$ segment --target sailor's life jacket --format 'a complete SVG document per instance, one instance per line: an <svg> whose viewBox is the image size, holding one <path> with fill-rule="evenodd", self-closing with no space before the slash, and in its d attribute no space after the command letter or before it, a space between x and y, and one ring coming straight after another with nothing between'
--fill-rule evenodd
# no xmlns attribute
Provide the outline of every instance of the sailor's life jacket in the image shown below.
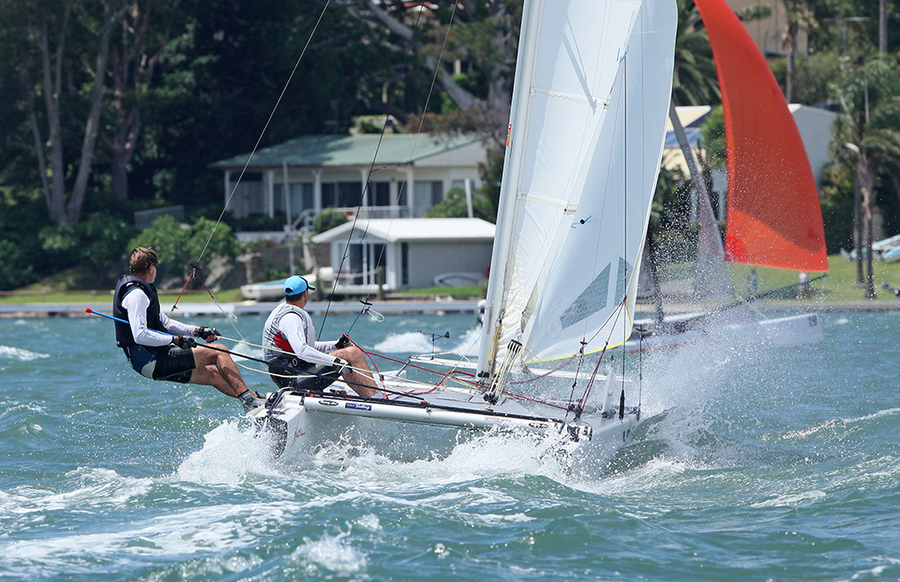
<svg viewBox="0 0 900 582"><path fill-rule="evenodd" d="M160 306L155 286L139 278L124 274L117 282L113 300L112 315L117 318L128 321L128 313L122 304L125 295L135 287L139 287L149 298L150 304L147 310L147 324L149 328L164 333L168 333L160 321ZM130 325L115 320L116 343L118 347L125 348L136 345ZM141 346L152 353L160 348Z"/></svg>

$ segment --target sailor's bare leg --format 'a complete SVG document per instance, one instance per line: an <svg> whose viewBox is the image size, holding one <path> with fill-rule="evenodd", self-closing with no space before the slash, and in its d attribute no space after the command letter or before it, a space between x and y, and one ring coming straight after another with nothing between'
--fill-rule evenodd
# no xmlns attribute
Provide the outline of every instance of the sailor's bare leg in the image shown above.
<svg viewBox="0 0 900 582"><path fill-rule="evenodd" d="M378 386L368 366L365 355L357 346L349 346L348 347L334 350L330 354L348 361L353 369L353 371L344 374L343 377L357 394L363 397L371 397L379 393Z"/></svg>
<svg viewBox="0 0 900 582"><path fill-rule="evenodd" d="M236 365L229 354L213 350L207 349L203 346L197 346L193 350L196 367L193 371L190 381L192 383L212 386L224 394L235 397L247 390L246 386ZM208 345L226 351L226 346L219 344L208 344Z"/></svg>

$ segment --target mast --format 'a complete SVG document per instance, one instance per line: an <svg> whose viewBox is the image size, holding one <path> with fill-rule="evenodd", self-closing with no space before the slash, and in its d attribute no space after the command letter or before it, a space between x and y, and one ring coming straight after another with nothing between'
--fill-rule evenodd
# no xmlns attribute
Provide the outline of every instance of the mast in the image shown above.
<svg viewBox="0 0 900 582"><path fill-rule="evenodd" d="M513 265L511 260L512 244L515 235L516 209L515 201L526 143L524 132L518 133L516 129L526 127L530 109L524 94L529 93L533 81L539 32L540 15L544 7L544 0L525 0L518 47L503 173L499 198L498 217L494 240L477 370L477 376L493 378L495 372L500 328L499 322L504 316L505 291L513 274Z"/></svg>

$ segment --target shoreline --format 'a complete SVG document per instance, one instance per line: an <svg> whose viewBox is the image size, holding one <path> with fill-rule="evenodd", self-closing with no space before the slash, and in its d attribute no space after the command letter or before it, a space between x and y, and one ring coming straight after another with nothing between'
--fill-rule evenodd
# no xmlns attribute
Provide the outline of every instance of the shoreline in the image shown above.
<svg viewBox="0 0 900 582"><path fill-rule="evenodd" d="M900 300L845 301L841 302L806 302L779 300L752 303L753 308L760 311L829 312L887 312L900 310ZM108 300L94 302L0 304L0 318L87 317L86 307L106 313L110 308ZM372 310L386 315L415 314L476 313L477 300L438 299L427 300L387 300L375 303L371 306ZM199 316L224 316L223 311L234 316L249 315L268 315L278 302L264 302L244 301L235 303L188 302L179 305L177 310L171 313L172 317ZM327 312L332 314L355 315L364 307L359 301L319 302L308 303L307 311L314 315L320 315ZM688 313L702 310L702 306L687 304L666 305L666 314ZM635 309L635 315L646 316L655 312L653 304L638 304Z"/></svg>
<svg viewBox="0 0 900 582"><path fill-rule="evenodd" d="M111 311L109 300L101 302L6 304L0 306L0 318L81 317L88 317L92 314L84 312L87 307L103 313ZM441 313L466 313L474 315L477 304L476 300L393 300L376 303L371 306L372 310L385 315L420 313L436 314ZM246 301L234 303L191 302L180 303L175 311L166 313L174 318L190 316L212 316L225 317L223 311L234 316L251 315L268 315L278 303L274 302L261 302ZM305 310L314 316L327 312L331 314L354 315L360 313L364 306L359 302L309 302Z"/></svg>

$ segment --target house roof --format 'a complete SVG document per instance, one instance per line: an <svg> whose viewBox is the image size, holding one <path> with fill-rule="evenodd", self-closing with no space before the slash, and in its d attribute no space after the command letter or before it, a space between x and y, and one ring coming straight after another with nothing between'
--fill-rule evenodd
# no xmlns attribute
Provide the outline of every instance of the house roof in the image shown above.
<svg viewBox="0 0 900 582"><path fill-rule="evenodd" d="M470 135L449 135L435 136L427 134L358 134L354 135L310 135L294 139L257 151L253 156L248 168L254 170L281 167L285 164L292 167L351 166L368 166L375 164L406 165L470 145L479 141L478 137ZM225 169L243 169L251 154L242 154L212 163L211 167Z"/></svg>
<svg viewBox="0 0 900 582"><path fill-rule="evenodd" d="M446 241L492 241L494 237L495 225L478 218L417 218L413 219L377 219L350 221L313 237L312 243L329 243L335 241L346 240L350 231L354 231L353 242L373 242Z"/></svg>
<svg viewBox="0 0 900 582"><path fill-rule="evenodd" d="M701 127L706 121L712 109L711 106L705 105L703 106L690 106L676 107L676 113L685 131L686 136L690 145L695 148L699 147L699 142L701 135ZM665 148L680 148L671 120L667 116L666 125Z"/></svg>

